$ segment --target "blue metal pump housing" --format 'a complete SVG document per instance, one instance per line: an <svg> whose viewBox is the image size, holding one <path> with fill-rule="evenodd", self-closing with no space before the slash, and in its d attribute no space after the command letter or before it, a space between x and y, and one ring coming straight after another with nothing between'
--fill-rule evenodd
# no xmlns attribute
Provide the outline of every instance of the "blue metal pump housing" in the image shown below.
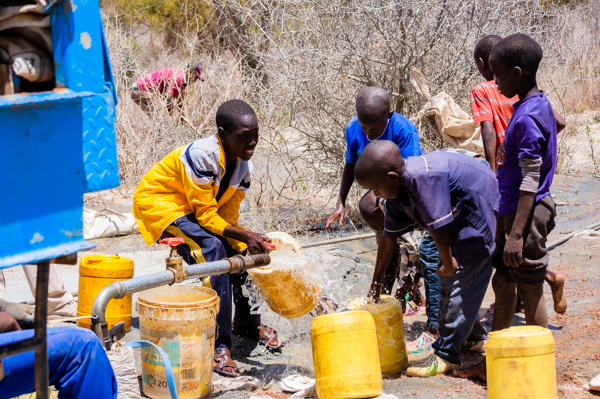
<svg viewBox="0 0 600 399"><path fill-rule="evenodd" d="M97 0L65 0L52 2L47 9L50 13L56 88L52 91L0 96L0 131L4 144L0 148L0 241L0 268L46 260L94 247L83 240L83 193L116 187L119 183L115 130L114 125L117 100L112 73Z"/></svg>

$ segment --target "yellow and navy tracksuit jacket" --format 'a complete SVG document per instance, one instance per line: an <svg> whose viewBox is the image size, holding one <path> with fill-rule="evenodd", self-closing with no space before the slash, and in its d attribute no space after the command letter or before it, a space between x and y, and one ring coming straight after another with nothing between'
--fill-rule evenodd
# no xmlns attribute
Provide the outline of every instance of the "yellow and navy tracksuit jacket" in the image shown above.
<svg viewBox="0 0 600 399"><path fill-rule="evenodd" d="M188 145L176 149L155 165L142 179L134 194L133 212L142 237L149 246L158 240L165 229L173 222L180 217L193 213L201 226L211 232L221 236L227 225L237 226L240 205L250 184L253 167L251 162L237 159L236 166L228 187L217 203L216 198L225 169L225 156L223 146L217 134L206 138L197 140ZM248 247L245 243L227 238L234 251L242 252Z"/></svg>

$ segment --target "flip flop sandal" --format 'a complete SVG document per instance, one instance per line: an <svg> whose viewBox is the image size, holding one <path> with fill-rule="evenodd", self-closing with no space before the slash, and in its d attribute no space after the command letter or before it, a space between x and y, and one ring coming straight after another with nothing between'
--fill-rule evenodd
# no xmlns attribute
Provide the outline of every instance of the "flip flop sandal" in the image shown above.
<svg viewBox="0 0 600 399"><path fill-rule="evenodd" d="M223 376L235 378L241 376L238 368L236 364L232 359L229 350L226 348L219 348L215 349L213 361L213 370L217 373ZM224 371L225 368L229 368L235 371L232 373Z"/></svg>
<svg viewBox="0 0 600 399"><path fill-rule="evenodd" d="M277 336L277 332L274 329L261 324L259 330L259 343L266 346L267 349L271 351L277 351L281 349L282 343L281 339Z"/></svg>

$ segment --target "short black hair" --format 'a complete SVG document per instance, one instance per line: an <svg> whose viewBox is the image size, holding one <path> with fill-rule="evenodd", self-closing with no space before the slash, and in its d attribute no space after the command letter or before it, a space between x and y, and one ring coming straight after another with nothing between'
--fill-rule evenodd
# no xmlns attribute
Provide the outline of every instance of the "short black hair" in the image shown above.
<svg viewBox="0 0 600 399"><path fill-rule="evenodd" d="M489 56L493 47L500 41L502 40L502 37L495 35L486 35L477 42L474 49L474 58L477 59L481 58L487 66Z"/></svg>
<svg viewBox="0 0 600 399"><path fill-rule="evenodd" d="M501 40L493 47L492 52L499 62L509 67L519 67L523 70L529 71L533 73L537 72L538 67L543 57L543 51L540 45L532 38L525 34L518 33L509 36Z"/></svg>
<svg viewBox="0 0 600 399"><path fill-rule="evenodd" d="M236 117L250 115L255 115L255 111L250 105L243 101L238 99L234 99L225 102L221 104L217 110L216 115L216 123L218 128L222 128L226 131L230 129L235 122Z"/></svg>
<svg viewBox="0 0 600 399"><path fill-rule="evenodd" d="M387 91L381 87L377 86L369 86L360 90L356 99L356 108L357 114L369 117L380 116L378 115L390 113L390 97Z"/></svg>

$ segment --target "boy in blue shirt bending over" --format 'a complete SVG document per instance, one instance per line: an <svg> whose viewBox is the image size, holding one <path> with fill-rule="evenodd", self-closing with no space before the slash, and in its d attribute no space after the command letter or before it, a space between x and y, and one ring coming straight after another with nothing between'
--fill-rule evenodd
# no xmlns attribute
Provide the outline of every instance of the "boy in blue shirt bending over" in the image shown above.
<svg viewBox="0 0 600 399"><path fill-rule="evenodd" d="M346 161L343 171L339 194L336 207L327 220L326 229L339 217L339 226L343 226L346 210L345 205L347 197L354 180L354 167L363 150L370 142L384 140L390 141L397 145L404 158L422 154L417 130L413 123L403 116L390 110L390 97L385 89L375 86L370 86L360 90L356 99L356 115L349 123L346 129L345 136L347 148L346 153ZM403 248L396 247L395 253L386 269L384 289L384 293L390 294L399 272L399 263L401 251L406 254L404 277L409 280L414 277L416 267L418 262L417 245L413 235L406 235L401 238ZM365 222L380 236L383 229L383 213L379 206L379 199L370 191L364 195L359 204L359 208ZM401 292L413 281L402 281L403 286L399 293L402 304L405 297L405 292Z"/></svg>
<svg viewBox="0 0 600 399"><path fill-rule="evenodd" d="M417 156L423 153L420 144L417 130L413 123L403 116L390 110L390 98L388 94L382 87L371 86L362 89L358 94L356 100L356 115L351 120L346 128L345 137L347 147L346 154L346 161L343 171L339 194L336 207L327 220L326 229L338 218L340 226L342 226L346 213L345 205L347 197L354 180L354 166L365 147L371 142L377 140L386 140L394 142L399 148L403 157Z"/></svg>

